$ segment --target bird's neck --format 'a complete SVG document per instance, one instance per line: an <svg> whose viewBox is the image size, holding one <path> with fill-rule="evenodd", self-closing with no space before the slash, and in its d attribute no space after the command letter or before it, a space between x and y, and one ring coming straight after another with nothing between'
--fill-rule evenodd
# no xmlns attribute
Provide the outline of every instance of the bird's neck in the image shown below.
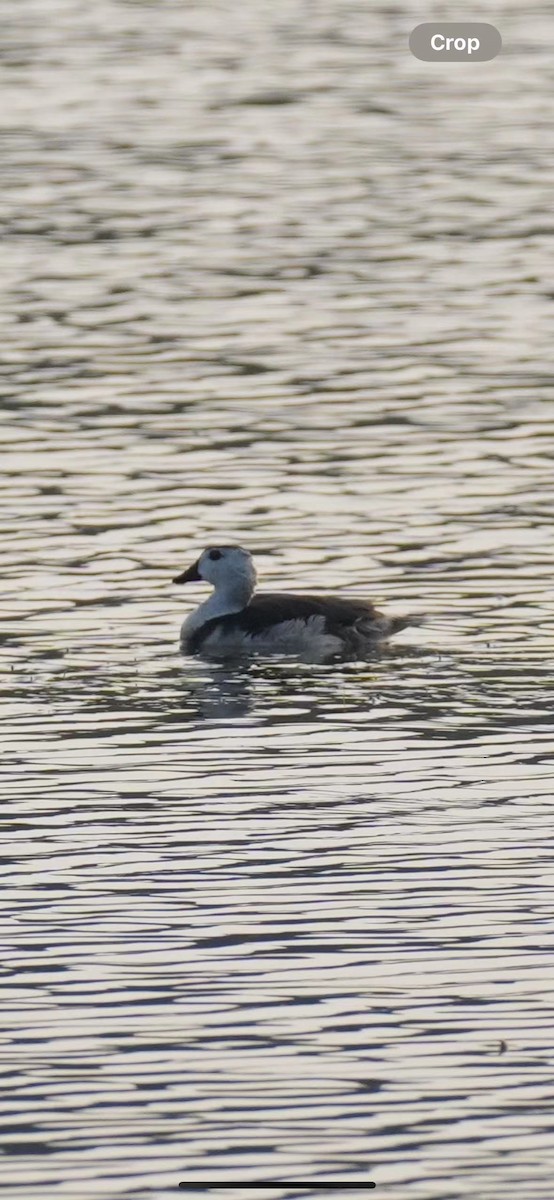
<svg viewBox="0 0 554 1200"><path fill-rule="evenodd" d="M241 611L248 603L253 593L253 588L249 581L235 581L231 583L220 587L213 591L209 597L190 614L185 623L186 631L188 635L211 619Z"/></svg>

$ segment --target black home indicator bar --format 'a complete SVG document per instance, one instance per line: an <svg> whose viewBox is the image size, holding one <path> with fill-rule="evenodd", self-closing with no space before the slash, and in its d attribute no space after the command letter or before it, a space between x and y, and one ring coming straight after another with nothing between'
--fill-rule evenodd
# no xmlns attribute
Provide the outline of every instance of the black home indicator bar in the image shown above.
<svg viewBox="0 0 554 1200"><path fill-rule="evenodd" d="M212 1188L217 1189L241 1188L246 1189L295 1188L300 1188L315 1192L323 1190L359 1190L376 1188L375 1182L369 1181L363 1183L341 1182L326 1182L282 1181L274 1183L257 1182L229 1183L200 1181L196 1183L180 1182L178 1186L182 1190L205 1192Z"/></svg>

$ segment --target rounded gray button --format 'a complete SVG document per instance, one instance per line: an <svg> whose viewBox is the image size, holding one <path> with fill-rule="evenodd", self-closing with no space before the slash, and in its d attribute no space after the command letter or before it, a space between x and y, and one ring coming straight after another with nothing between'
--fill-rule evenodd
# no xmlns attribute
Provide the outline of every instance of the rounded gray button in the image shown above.
<svg viewBox="0 0 554 1200"><path fill-rule="evenodd" d="M498 55L502 47L502 39L498 30L492 24L476 22L437 22L420 23L410 34L409 45L412 54L421 61L428 62L460 61L477 62L489 61Z"/></svg>

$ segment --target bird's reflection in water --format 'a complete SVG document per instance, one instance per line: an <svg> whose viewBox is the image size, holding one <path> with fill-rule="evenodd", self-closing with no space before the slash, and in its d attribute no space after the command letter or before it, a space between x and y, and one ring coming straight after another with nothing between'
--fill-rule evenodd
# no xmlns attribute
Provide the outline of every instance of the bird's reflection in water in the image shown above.
<svg viewBox="0 0 554 1200"><path fill-rule="evenodd" d="M188 709L192 700L197 716L210 720L219 720L246 716L253 711L255 703L255 682L245 664L236 664L203 663L200 671L196 663L190 675L186 669L191 660L185 660L182 682L186 695Z"/></svg>
<svg viewBox="0 0 554 1200"><path fill-rule="evenodd" d="M255 712L257 719L270 719L272 723L302 721L308 718L328 717L331 712L369 708L375 701L375 688L378 678L374 667L383 654L375 656L374 663L340 663L317 666L290 659L229 660L225 662L205 661L200 665L187 658L183 663L182 683L186 691L188 709L192 700L198 717L217 720L247 716Z"/></svg>

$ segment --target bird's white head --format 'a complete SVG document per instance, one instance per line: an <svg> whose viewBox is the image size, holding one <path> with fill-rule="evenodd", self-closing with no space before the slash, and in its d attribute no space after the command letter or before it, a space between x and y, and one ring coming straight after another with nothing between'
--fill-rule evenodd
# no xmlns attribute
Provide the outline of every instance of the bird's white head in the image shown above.
<svg viewBox="0 0 554 1200"><path fill-rule="evenodd" d="M253 592L256 584L256 572L251 554L241 546L225 545L206 548L194 564L174 579L174 583L184 583L196 581L205 581L211 583L216 591L238 598L246 605Z"/></svg>

